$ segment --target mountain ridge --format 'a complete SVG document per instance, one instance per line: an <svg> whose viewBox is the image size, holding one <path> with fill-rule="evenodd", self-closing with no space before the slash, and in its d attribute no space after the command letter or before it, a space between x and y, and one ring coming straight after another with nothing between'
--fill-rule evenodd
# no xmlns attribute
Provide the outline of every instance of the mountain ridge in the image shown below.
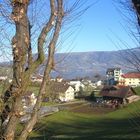
<svg viewBox="0 0 140 140"><path fill-rule="evenodd" d="M110 68L119 67L125 72L129 71L134 70L134 66L126 60L128 60L128 58L134 61L132 55L131 57L131 53L134 54L140 59L140 48L134 48L132 49L127 49L115 51L98 51L84 52L80 52L62 53L56 53L55 56L55 71L54 71L51 73L52 77L61 76L66 79L70 79L78 77L87 77L87 76L91 78L95 76L96 74L105 75L107 68ZM43 64L39 66L38 71L41 74L43 74L44 68L44 64ZM4 63L3 61L3 66L4 64L8 65L8 63ZM34 55L34 58L36 58L36 55ZM9 64L12 64L12 62L9 62ZM46 63L46 62L47 61L43 62Z"/></svg>
<svg viewBox="0 0 140 140"><path fill-rule="evenodd" d="M140 58L139 53L140 55L140 48L134 48L132 49L127 49L115 51L101 51L83 52L73 52L68 54L68 56L65 55L67 55L66 53L62 53L56 54L55 58L56 66L56 70L60 72L57 74L56 72L56 75L60 75L65 78L83 77L87 76L92 77L97 74L105 75L107 68L118 67L122 68L123 71L126 72L130 71L135 69L135 67L126 60L131 59L131 53L135 54L138 58ZM60 64L57 64L57 63L60 59L63 60ZM64 54L66 58L63 61ZM55 75L54 72L53 75Z"/></svg>

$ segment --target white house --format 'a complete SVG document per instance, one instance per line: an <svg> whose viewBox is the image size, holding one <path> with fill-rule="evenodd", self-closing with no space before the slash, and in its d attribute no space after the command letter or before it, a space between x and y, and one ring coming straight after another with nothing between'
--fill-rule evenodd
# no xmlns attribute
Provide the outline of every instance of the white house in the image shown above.
<svg viewBox="0 0 140 140"><path fill-rule="evenodd" d="M0 81L4 81L9 77L6 76L0 76Z"/></svg>
<svg viewBox="0 0 140 140"><path fill-rule="evenodd" d="M79 92L81 89L82 88L86 87L85 86L81 81L70 81L69 84L70 85L74 87L75 91L75 92Z"/></svg>
<svg viewBox="0 0 140 140"><path fill-rule="evenodd" d="M22 97L23 108L26 108L24 109L29 108L33 108L37 100L37 99L34 93L30 91L25 92L27 93Z"/></svg>
<svg viewBox="0 0 140 140"><path fill-rule="evenodd" d="M68 86L65 91L66 92L59 93L59 98L63 103L65 101L66 102L74 100L74 94L75 96L74 92L75 93L74 89L70 86Z"/></svg>
<svg viewBox="0 0 140 140"><path fill-rule="evenodd" d="M60 76L57 76L56 78L56 82L62 82L63 80L64 79Z"/></svg>
<svg viewBox="0 0 140 140"><path fill-rule="evenodd" d="M31 79L32 82L40 82L38 83L42 82L43 78L43 75L34 75L36 76L32 76Z"/></svg>
<svg viewBox="0 0 140 140"><path fill-rule="evenodd" d="M108 68L106 72L107 84L109 85L113 85L117 82L119 81L119 77L122 75L122 71L121 68Z"/></svg>
<svg viewBox="0 0 140 140"><path fill-rule="evenodd" d="M98 86L102 86L103 84L104 83L100 80L96 82L95 85Z"/></svg>
<svg viewBox="0 0 140 140"><path fill-rule="evenodd" d="M134 87L140 86L140 72L130 72L132 73L127 73L120 76L119 81L119 85L122 85Z"/></svg>
<svg viewBox="0 0 140 140"><path fill-rule="evenodd" d="M75 94L74 88L66 83L64 82L52 82L50 88L50 92L51 96L50 96L53 100L57 100L58 98L59 101L66 102L74 100Z"/></svg>

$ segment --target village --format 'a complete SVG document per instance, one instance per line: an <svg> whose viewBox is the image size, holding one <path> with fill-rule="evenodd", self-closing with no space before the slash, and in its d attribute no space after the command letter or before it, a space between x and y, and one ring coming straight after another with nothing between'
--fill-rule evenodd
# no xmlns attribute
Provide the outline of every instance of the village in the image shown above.
<svg viewBox="0 0 140 140"><path fill-rule="evenodd" d="M140 56L140 0L112 0L108 1L100 0L43 0L1 0L0 3L0 140L95 140L140 140Z"/></svg>
<svg viewBox="0 0 140 140"><path fill-rule="evenodd" d="M46 116L50 114L64 110L71 109L75 107L79 109L75 110L79 112L83 112L83 111L80 107L85 108L88 112L96 113L97 112L103 112L111 109L112 110L121 108L125 106L130 103L140 100L139 92L138 94L135 89L136 88L137 90L140 86L140 74L139 72L135 72L123 73L122 72L121 68L108 68L106 71L106 77L103 81L99 77L95 80L83 79L81 78L80 80L76 79L68 80L63 79L60 75L55 78L51 78L49 88L46 92L46 93L43 97L42 107L40 110L40 116ZM37 97L40 85L43 79L43 75L35 74L31 76L31 84L30 88L26 91L26 93L22 98L22 102L23 110L21 120L22 124L23 123L30 119L30 115L33 110L35 103L36 105ZM12 82L10 81L12 80L5 76L1 76L0 81L4 81L8 80L8 82ZM96 112L94 112L95 107L96 108ZM9 121L7 120L6 119L5 123Z"/></svg>
<svg viewBox="0 0 140 140"><path fill-rule="evenodd" d="M101 97L103 97L103 100L107 100L111 101L115 100L121 104L131 103L131 102L139 100L139 97L135 91L134 88L140 86L140 74L139 72L135 72L123 73L122 72L121 68L108 68L106 72L106 78L105 80L101 80L99 79L95 81L93 81L86 79L81 79L79 80L75 79L71 80L66 80L59 76L54 79L51 79L50 91L53 92L48 94L51 96L46 97L46 101L62 102L63 103L72 101L76 98L83 98L87 96L93 96L94 91L96 97L96 94ZM33 76L31 79L33 83L36 82L41 82L43 78L41 75L36 75L38 76Z"/></svg>

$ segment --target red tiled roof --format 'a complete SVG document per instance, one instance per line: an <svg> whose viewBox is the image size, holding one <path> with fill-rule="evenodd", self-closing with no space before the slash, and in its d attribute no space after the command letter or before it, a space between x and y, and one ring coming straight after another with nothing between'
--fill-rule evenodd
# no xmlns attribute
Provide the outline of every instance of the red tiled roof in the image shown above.
<svg viewBox="0 0 140 140"><path fill-rule="evenodd" d="M140 72L138 73L127 73L122 75L123 78L140 78Z"/></svg>

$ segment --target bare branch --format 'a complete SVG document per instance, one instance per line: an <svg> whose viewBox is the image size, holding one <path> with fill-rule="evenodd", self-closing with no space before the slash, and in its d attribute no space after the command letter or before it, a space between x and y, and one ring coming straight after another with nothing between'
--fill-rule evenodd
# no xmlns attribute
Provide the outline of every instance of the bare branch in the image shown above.
<svg viewBox="0 0 140 140"><path fill-rule="evenodd" d="M55 7L55 0L50 0L51 11L51 15L48 22L47 23L43 28L40 35L39 34L38 43L38 60L43 61L44 61L44 53L43 48L45 41L47 35L50 30L51 30L55 23L55 17L57 13L56 14Z"/></svg>
<svg viewBox="0 0 140 140"><path fill-rule="evenodd" d="M60 28L61 30L62 20L64 15L63 8L63 0L57 0L57 12L56 23L54 33L51 41L49 45L48 58L47 63L44 74L43 81L41 85L41 86L37 100L37 102L34 108L34 110L32 114L31 118L25 126L19 138L19 140L26 140L27 137L30 132L32 131L33 127L37 121L38 117L38 111L41 105L42 97L45 93L45 91L48 87L47 88L49 80L49 75L52 69L53 69L54 59L55 46L59 36Z"/></svg>

